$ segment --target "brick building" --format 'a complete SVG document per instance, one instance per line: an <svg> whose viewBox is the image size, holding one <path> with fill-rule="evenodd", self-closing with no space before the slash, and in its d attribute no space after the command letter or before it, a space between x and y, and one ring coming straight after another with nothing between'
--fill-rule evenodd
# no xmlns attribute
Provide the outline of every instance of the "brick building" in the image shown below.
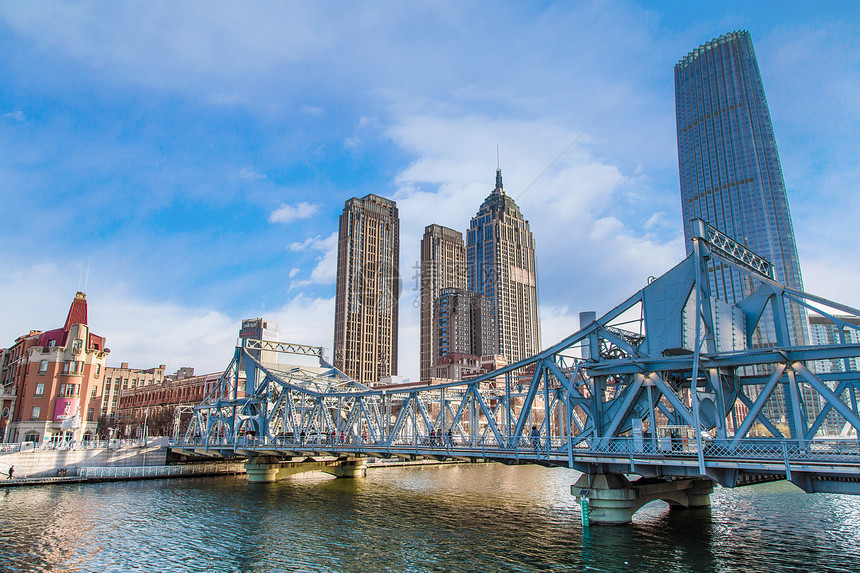
<svg viewBox="0 0 860 573"><path fill-rule="evenodd" d="M162 383L165 378L166 365L162 364L155 368L145 369L130 369L128 363L123 362L119 368L109 367L105 368L104 382L102 390L101 416L114 419L119 406L120 395L124 391L139 387Z"/></svg>
<svg viewBox="0 0 860 573"><path fill-rule="evenodd" d="M0 424L4 441L41 441L84 440L94 436L102 399L102 381L108 351L105 347L105 338L91 332L87 323L87 302L85 293L77 292L73 300L63 327L45 332L34 330L17 338L13 346L3 350L0 360L0 378L3 388L0 398L2 402Z"/></svg>
<svg viewBox="0 0 860 573"><path fill-rule="evenodd" d="M179 406L193 406L201 403L206 396L217 384L223 372L195 376L193 368L183 367L174 375L167 375L161 382L144 385L139 385L121 391L116 416L116 422L126 435L133 435L146 419L149 435L168 433L167 427L171 426L175 408Z"/></svg>

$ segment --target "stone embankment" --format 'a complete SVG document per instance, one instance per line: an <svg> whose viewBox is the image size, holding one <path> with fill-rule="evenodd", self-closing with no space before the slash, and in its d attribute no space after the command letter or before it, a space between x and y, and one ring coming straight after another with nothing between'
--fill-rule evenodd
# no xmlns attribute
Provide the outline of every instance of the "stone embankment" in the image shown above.
<svg viewBox="0 0 860 573"><path fill-rule="evenodd" d="M58 449L37 449L24 443L15 451L0 453L0 478L7 476L9 468L14 466L14 478L23 478L71 477L78 475L81 468L94 467L126 467L165 466L167 457L167 438L153 438L148 440L129 443L114 440L102 447L91 448L83 446Z"/></svg>

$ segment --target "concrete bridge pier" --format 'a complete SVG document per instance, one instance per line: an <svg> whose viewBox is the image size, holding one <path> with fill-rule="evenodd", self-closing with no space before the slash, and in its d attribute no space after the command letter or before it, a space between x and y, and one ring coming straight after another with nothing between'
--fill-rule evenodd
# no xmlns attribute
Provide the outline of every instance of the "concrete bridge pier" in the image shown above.
<svg viewBox="0 0 860 573"><path fill-rule="evenodd" d="M299 473L310 471L321 471L338 477L359 478L366 476L366 462L365 458L347 457L318 461L310 458L300 461L283 461L273 455L263 455L250 458L245 464L245 468L249 483L268 483L285 479Z"/></svg>
<svg viewBox="0 0 860 573"><path fill-rule="evenodd" d="M583 524L612 525L630 524L636 511L651 501L664 500L674 507L693 508L710 507L710 495L713 491L714 483L711 479L694 478L670 481L643 478L631 483L625 476L618 474L583 474L571 488L571 492L582 504L583 511L588 513L583 516Z"/></svg>

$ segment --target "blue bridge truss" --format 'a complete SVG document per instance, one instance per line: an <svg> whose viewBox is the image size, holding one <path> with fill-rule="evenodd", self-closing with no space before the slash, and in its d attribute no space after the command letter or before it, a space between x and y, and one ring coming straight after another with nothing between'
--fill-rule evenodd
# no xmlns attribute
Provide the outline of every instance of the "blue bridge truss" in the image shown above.
<svg viewBox="0 0 860 573"><path fill-rule="evenodd" d="M778 284L769 263L699 220L692 255L603 316L531 358L465 381L397 387L368 387L354 381L325 361L321 348L258 340L241 340L229 367L205 401L193 409L186 431L174 437L173 450L197 455L295 460L313 456L388 457L477 460L570 467L586 474L581 495L596 487L593 476L641 476L640 484L706 479L730 487L787 478L806 491L860 494L860 454L858 402L860 347L848 333L858 329L859 310ZM791 304L804 316L811 311L833 321L839 341L819 346L793 339L788 317ZM740 272L751 293L735 306L719 300L710 293L708 263ZM311 366L288 366L260 359L276 353L302 356ZM765 331L775 345L756 348Z"/></svg>

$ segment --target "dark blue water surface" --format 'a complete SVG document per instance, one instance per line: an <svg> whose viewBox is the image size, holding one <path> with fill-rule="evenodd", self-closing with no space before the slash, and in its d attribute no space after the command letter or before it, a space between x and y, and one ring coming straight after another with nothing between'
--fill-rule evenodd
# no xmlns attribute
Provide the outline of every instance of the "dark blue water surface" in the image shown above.
<svg viewBox="0 0 860 573"><path fill-rule="evenodd" d="M569 490L579 475L571 470L485 464L369 469L367 479L335 479L319 474L307 474L273 484L249 484L244 476L15 488L0 491L0 571L362 571L653 571L657 572L764 571L860 571L860 497L804 493L786 482L714 492L711 510L670 511L665 503L655 502L636 513L633 526L581 528L579 508Z"/></svg>

